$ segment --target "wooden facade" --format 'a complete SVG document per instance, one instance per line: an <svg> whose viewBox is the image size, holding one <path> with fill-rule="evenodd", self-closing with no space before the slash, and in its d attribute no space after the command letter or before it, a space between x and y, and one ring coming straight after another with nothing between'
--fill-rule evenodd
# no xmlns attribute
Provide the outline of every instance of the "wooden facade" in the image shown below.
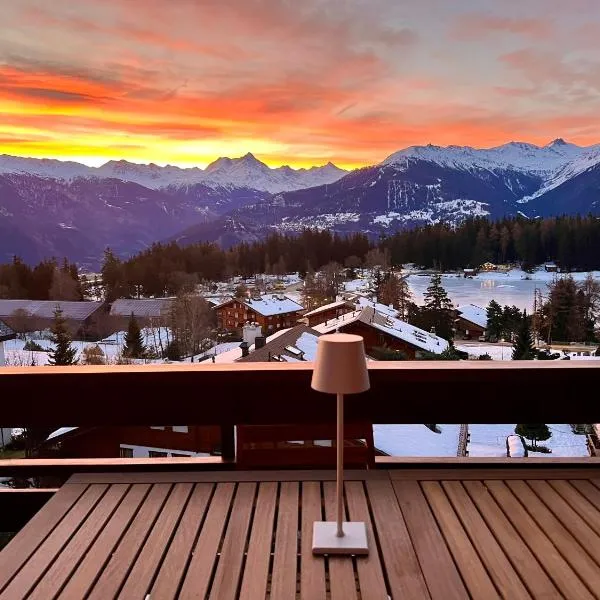
<svg viewBox="0 0 600 600"><path fill-rule="evenodd" d="M46 441L41 448L40 456L58 456L64 458L105 458L134 457L134 452L126 452L133 448L150 448L154 452L169 451L164 455L177 456L179 452L188 453L204 453L211 454L220 452L221 444L220 428L213 426L192 426L183 427L161 426L124 426L102 427L83 427Z"/></svg>
<svg viewBox="0 0 600 600"><path fill-rule="evenodd" d="M456 321L456 331L458 336L464 339L477 339L485 334L486 329L470 321L459 315L458 319Z"/></svg>
<svg viewBox="0 0 600 600"><path fill-rule="evenodd" d="M304 315L307 321L308 327L313 327L327 321L335 319L356 309L355 305L350 302L337 302L329 306L314 310Z"/></svg>
<svg viewBox="0 0 600 600"><path fill-rule="evenodd" d="M236 330L240 329L247 323L257 323L261 326L263 334L267 336L281 329L292 327L296 324L301 312L297 311L271 315L263 315L250 307L241 300L233 298L229 301L216 307L217 320L218 328L226 330Z"/></svg>

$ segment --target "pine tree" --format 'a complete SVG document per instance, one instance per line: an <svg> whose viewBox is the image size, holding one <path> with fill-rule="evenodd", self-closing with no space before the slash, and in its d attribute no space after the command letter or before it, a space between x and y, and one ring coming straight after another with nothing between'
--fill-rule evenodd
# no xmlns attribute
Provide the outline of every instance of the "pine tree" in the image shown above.
<svg viewBox="0 0 600 600"><path fill-rule="evenodd" d="M52 342L56 345L49 355L48 364L55 366L61 366L74 365L78 363L76 357L76 349L71 346L71 339L68 333L66 322L63 316L63 311L58 308L54 311L54 320L51 328L52 336Z"/></svg>
<svg viewBox="0 0 600 600"><path fill-rule="evenodd" d="M515 433L524 437L532 441L532 448L536 450L538 441L546 441L553 435L546 424L518 424L515 429Z"/></svg>
<svg viewBox="0 0 600 600"><path fill-rule="evenodd" d="M534 360L536 352L533 343L532 335L529 320L525 311L524 311L521 325L513 345L512 360Z"/></svg>
<svg viewBox="0 0 600 600"><path fill-rule="evenodd" d="M125 346L123 352L124 356L131 358L143 358L146 352L140 327L133 313L132 312L128 326L128 330L125 336Z"/></svg>
<svg viewBox="0 0 600 600"><path fill-rule="evenodd" d="M430 284L424 296L425 305L422 311L430 323L430 327L434 329L437 335L446 339L451 339L453 336L453 312L454 308L444 288L441 283L441 275L437 273L432 276Z"/></svg>
<svg viewBox="0 0 600 600"><path fill-rule="evenodd" d="M503 332L503 314L501 306L494 300L491 300L487 308L487 325L486 330L488 339L495 341L499 340L502 336Z"/></svg>

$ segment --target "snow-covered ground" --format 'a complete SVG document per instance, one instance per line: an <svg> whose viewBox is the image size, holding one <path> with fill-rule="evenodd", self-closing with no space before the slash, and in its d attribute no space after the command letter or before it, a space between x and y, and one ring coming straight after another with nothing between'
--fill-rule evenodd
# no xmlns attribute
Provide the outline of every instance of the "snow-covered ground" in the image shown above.
<svg viewBox="0 0 600 600"><path fill-rule="evenodd" d="M477 359L480 355L488 354L494 360L512 360L512 346L507 345L480 343L476 344L471 343L467 344L456 343L455 346L458 350L466 352L469 354L469 358Z"/></svg>
<svg viewBox="0 0 600 600"><path fill-rule="evenodd" d="M440 424L442 434L435 434L423 425L418 424L398 425L387 425L375 424L374 429L374 446L392 456L421 457L453 457L457 455L460 426L453 424ZM469 457L506 457L506 437L514 432L516 424L469 424L470 442L468 446ZM530 456L541 457L582 457L589 456L586 446L586 436L572 434L569 424L548 424L552 435L550 439L538 444L550 447L552 454L530 453Z"/></svg>
<svg viewBox="0 0 600 600"><path fill-rule="evenodd" d="M516 424L479 424L469 425L470 441L468 446L469 456L506 456L506 437L514 432ZM589 456L586 445L586 439L584 435L575 435L568 424L549 424L548 426L552 434L549 440L537 443L552 449L552 454L536 453L530 453L530 456L541 457L582 457Z"/></svg>
<svg viewBox="0 0 600 600"><path fill-rule="evenodd" d="M455 424L439 425L442 430L442 434L436 434L422 424L390 425L374 424L374 446L392 456L448 457L457 456L459 432L460 426Z"/></svg>
<svg viewBox="0 0 600 600"><path fill-rule="evenodd" d="M472 303L485 308L493 298L501 305L514 305L521 309L532 310L535 288L541 289L543 296L547 291L547 285L560 275L540 269L531 274L518 269L514 269L505 273L501 272L489 272L481 273L472 278L466 278L461 274L442 274L442 283L455 306ZM430 282L430 274L410 274L407 280L415 301L419 304L423 302L423 297ZM571 273L575 281L580 282L586 278L589 273ZM592 275L600 281L600 272L596 270Z"/></svg>

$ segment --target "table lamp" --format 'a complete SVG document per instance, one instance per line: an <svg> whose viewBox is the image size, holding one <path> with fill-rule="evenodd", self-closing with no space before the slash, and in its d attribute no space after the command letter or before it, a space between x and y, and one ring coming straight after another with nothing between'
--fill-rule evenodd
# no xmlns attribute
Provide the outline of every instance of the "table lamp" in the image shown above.
<svg viewBox="0 0 600 600"><path fill-rule="evenodd" d="M338 333L319 337L311 387L317 391L337 395L337 463L336 486L337 518L336 522L315 522L313 528L313 554L346 554L351 555L368 554L366 526L364 522L344 522L343 495L344 406L343 401L344 394L360 393L369 389L369 380L363 338L357 335Z"/></svg>

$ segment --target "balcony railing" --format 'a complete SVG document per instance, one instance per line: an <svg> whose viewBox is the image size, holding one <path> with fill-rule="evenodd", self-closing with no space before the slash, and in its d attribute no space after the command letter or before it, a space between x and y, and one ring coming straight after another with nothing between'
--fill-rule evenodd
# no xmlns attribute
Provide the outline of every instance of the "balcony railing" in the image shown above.
<svg viewBox="0 0 600 600"><path fill-rule="evenodd" d="M310 389L311 364L252 363L228 365L188 365L4 368L0 370L1 426L17 427L106 426L173 424L215 425L221 427L222 458L14 460L0 461L0 477L52 476L62 480L74 472L144 470L235 469L234 429L236 425L309 424L333 423L335 419L335 399ZM600 389L600 367L592 363L537 362L477 363L377 362L369 366L371 389L363 394L347 397L345 403L345 422L392 424L433 422L442 423L576 422L583 423L600 423L600 408L595 391ZM411 467L450 468L457 464L467 467L505 468L522 462L517 459L413 459L378 457L375 467ZM553 459L525 459L527 465L535 468L566 463L572 467L598 459ZM30 514L32 508L44 502L52 491L29 492L20 512ZM0 503L7 505L12 490L0 493ZM12 495L11 506L20 504Z"/></svg>

